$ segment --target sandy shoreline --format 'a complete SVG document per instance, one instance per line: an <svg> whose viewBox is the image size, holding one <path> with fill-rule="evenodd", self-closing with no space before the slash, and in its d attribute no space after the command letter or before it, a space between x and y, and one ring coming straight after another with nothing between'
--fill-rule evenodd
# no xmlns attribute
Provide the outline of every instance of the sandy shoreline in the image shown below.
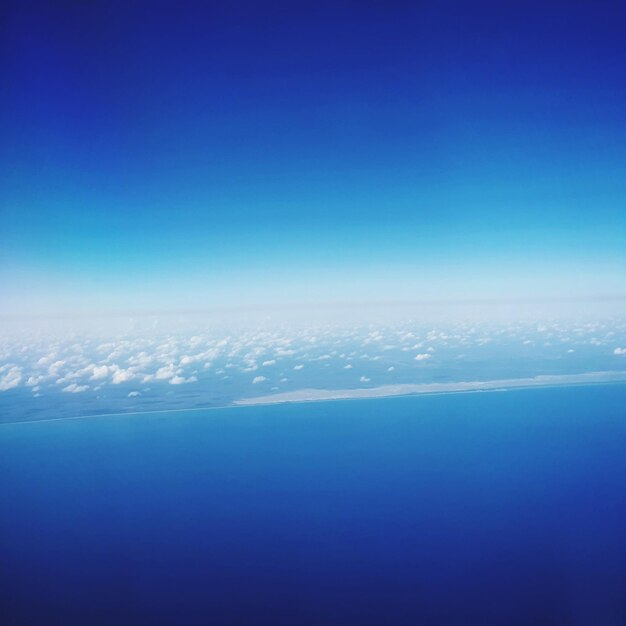
<svg viewBox="0 0 626 626"><path fill-rule="evenodd" d="M306 389L272 394L237 400L233 404L237 406L245 406L299 402L309 402L329 400L379 398L408 395L478 391L489 391L531 387L542 387L591 383L626 382L626 371L616 371L614 372L591 372L579 374L545 375L533 377L484 381L384 385L370 388L342 389Z"/></svg>
<svg viewBox="0 0 626 626"><path fill-rule="evenodd" d="M610 372L593 372L565 375L544 375L533 377L484 381L385 385L371 388L339 389L305 389L236 400L230 404L213 406L161 409L141 411L128 411L47 418L0 422L0 427L21 424L31 424L113 417L126 417L175 413L188 413L223 410L265 405L359 399L378 399L404 396L497 391L542 387L574 386L587 384L626 383L626 371L614 371Z"/></svg>

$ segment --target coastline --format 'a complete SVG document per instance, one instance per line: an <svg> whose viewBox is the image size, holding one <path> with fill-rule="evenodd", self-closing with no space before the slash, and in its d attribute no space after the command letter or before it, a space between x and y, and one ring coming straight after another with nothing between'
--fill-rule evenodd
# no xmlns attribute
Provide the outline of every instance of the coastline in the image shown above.
<svg viewBox="0 0 626 626"><path fill-rule="evenodd" d="M30 424L112 417L131 417L135 416L216 411L241 408L296 403L309 403L348 400L380 399L400 397L456 394L486 392L500 392L538 388L551 388L609 384L626 384L626 370L557 375L541 375L533 377L463 382L383 385L379 387L347 389L305 389L236 400L229 404L218 406L196 407L104 413L15 421L0 422L0 427L21 424Z"/></svg>
<svg viewBox="0 0 626 626"><path fill-rule="evenodd" d="M600 383L626 383L626 371L608 372L590 372L581 374L541 375L533 377L480 381L384 385L370 388L342 389L307 389L271 394L238 400L232 404L236 406L250 406L355 399L369 399L401 396L488 391L505 391L509 389L518 389L540 387L550 387Z"/></svg>

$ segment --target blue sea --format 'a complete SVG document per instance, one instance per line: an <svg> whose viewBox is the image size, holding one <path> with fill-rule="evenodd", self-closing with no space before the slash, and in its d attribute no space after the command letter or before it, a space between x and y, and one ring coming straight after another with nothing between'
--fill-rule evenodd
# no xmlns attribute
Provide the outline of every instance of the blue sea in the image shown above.
<svg viewBox="0 0 626 626"><path fill-rule="evenodd" d="M0 425L0 621L6 625L135 625L139 624L284 625L571 625L597 626L626 624L626 385L591 386L234 408L8 424Z"/></svg>

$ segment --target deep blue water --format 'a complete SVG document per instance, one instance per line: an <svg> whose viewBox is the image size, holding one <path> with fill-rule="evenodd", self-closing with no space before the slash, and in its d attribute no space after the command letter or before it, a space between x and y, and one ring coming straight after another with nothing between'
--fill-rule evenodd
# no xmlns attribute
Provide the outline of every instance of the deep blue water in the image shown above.
<svg viewBox="0 0 626 626"><path fill-rule="evenodd" d="M303 404L5 425L0 426L0 621L4 624L217 624L346 624L609 625L626 623L626 386L599 386Z"/></svg>

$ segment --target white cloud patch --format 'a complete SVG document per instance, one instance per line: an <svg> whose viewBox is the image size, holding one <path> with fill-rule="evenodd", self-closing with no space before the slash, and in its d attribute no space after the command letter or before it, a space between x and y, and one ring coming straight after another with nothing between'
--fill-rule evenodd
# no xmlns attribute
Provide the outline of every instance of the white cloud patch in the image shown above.
<svg viewBox="0 0 626 626"><path fill-rule="evenodd" d="M44 367L50 364L50 362L57 356L54 353L47 356L41 357L35 364L39 367Z"/></svg>
<svg viewBox="0 0 626 626"><path fill-rule="evenodd" d="M613 354L619 356L625 356L626 354L626 348L618 347L614 349Z"/></svg>
<svg viewBox="0 0 626 626"><path fill-rule="evenodd" d="M253 378L252 383L255 384L257 384L265 381L268 379L264 376L257 376Z"/></svg>
<svg viewBox="0 0 626 626"><path fill-rule="evenodd" d="M177 374L176 370L173 364L171 362L169 365L159 368L154 375L155 379L160 380L166 380L173 377Z"/></svg>
<svg viewBox="0 0 626 626"><path fill-rule="evenodd" d="M168 380L169 384L173 385L186 384L190 383L197 382L197 376L192 376L185 378L179 375L175 375L175 376Z"/></svg>
<svg viewBox="0 0 626 626"><path fill-rule="evenodd" d="M422 361L430 359L432 355L428 353L419 353L421 354L417 354L414 358L414 360L418 361Z"/></svg>
<svg viewBox="0 0 626 626"><path fill-rule="evenodd" d="M87 391L90 387L87 385L79 385L75 383L73 383L63 388L62 391L68 393L79 393Z"/></svg>
<svg viewBox="0 0 626 626"><path fill-rule="evenodd" d="M57 360L49 366L48 371L49 374L54 377L58 375L60 369L64 366L66 362L63 360Z"/></svg>
<svg viewBox="0 0 626 626"><path fill-rule="evenodd" d="M22 371L20 367L16 366L11 366L6 373L0 379L0 391L6 391L13 388L17 387L20 383L22 379Z"/></svg>
<svg viewBox="0 0 626 626"><path fill-rule="evenodd" d="M118 384L132 380L135 378L135 374L131 371L127 369L128 370L118 370L114 372L111 382L114 384Z"/></svg>
<svg viewBox="0 0 626 626"><path fill-rule="evenodd" d="M92 371L92 375L90 376L90 380L101 380L107 378L109 374L110 369L108 365L96 366L94 364Z"/></svg>

